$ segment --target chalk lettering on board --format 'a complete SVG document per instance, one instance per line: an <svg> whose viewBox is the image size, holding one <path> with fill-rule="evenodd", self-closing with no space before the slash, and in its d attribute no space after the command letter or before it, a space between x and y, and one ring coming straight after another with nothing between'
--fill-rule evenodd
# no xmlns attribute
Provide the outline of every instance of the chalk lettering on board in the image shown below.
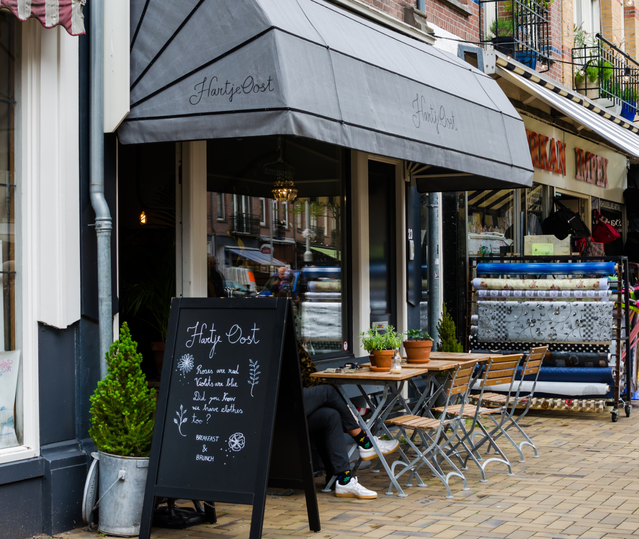
<svg viewBox="0 0 639 539"><path fill-rule="evenodd" d="M254 397L253 392L254 387L259 383L259 375L261 372L259 369L259 362L249 359L250 369L249 379L248 382L251 387L251 397Z"/></svg>
<svg viewBox="0 0 639 539"><path fill-rule="evenodd" d="M193 355L189 354L185 354L178 360L177 367L178 372L179 370L181 378L185 378L188 373L190 373L194 366L194 359Z"/></svg>
<svg viewBox="0 0 639 539"><path fill-rule="evenodd" d="M186 437L186 435L182 433L181 428L182 424L186 423L188 419L186 416L187 411L183 409L183 405L180 405L180 410L178 413L176 410L176 415L178 416L178 420L174 418L174 423L178 425L178 429L181 436Z"/></svg>
<svg viewBox="0 0 639 539"><path fill-rule="evenodd" d="M196 456L196 461L214 462L214 456L204 455L199 454L197 455Z"/></svg>
<svg viewBox="0 0 639 539"><path fill-rule="evenodd" d="M231 328L226 334L229 344L235 344L239 342L241 345L248 344L257 344L261 341L257 340L256 332L260 330L255 323L250 333L249 331L250 335L246 337L243 336L243 332L241 328L238 324L234 324Z"/></svg>
<svg viewBox="0 0 639 539"><path fill-rule="evenodd" d="M245 446L245 438L243 434L238 432L230 436L228 442L229 447L232 451L237 452L241 451Z"/></svg>

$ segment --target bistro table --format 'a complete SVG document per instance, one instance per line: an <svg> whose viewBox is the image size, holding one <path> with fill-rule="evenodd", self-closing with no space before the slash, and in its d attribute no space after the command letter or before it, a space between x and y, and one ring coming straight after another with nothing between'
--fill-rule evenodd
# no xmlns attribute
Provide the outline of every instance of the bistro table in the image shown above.
<svg viewBox="0 0 639 539"><path fill-rule="evenodd" d="M406 382L427 373L429 369L421 367L403 369L400 374L392 374L388 372L372 372L368 366L360 369L349 369L345 372L329 372L323 371L312 373L310 377L327 379L334 383L361 427L368 435L382 466L401 497L406 496L393 474L384 456L379 449L374 437L375 433L382 432L394 438L384 423L384 422L397 403L405 409L407 413L411 413L411 409L402 395L402 390ZM352 401L344 387L348 385L355 385L373 413L368 420L364 419ZM381 399L376 403L370 397L364 389L363 385L383 385L383 393ZM325 490L329 489L336 478L334 476L328 483ZM419 478L420 486L424 483Z"/></svg>

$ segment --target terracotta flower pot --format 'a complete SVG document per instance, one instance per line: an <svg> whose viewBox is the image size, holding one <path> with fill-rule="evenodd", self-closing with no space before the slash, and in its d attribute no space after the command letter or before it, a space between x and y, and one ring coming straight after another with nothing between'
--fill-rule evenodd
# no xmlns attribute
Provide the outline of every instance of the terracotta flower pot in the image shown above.
<svg viewBox="0 0 639 539"><path fill-rule="evenodd" d="M394 353L394 350L382 350L380 351L373 351L371 357L371 361L373 366L379 368L383 368L390 371L391 364Z"/></svg>
<svg viewBox="0 0 639 539"><path fill-rule="evenodd" d="M402 342L406 353L408 362L416 362L425 363L430 361L430 353L434 342L430 340L410 340Z"/></svg>

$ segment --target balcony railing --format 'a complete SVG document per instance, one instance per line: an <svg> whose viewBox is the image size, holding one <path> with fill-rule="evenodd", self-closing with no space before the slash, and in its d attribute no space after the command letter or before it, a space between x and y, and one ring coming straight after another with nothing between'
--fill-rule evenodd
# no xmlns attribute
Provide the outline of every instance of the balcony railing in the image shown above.
<svg viewBox="0 0 639 539"><path fill-rule="evenodd" d="M629 121L633 121L637 112L637 99L639 92L639 63L598 33L594 38L589 40L583 46L579 46L572 49L572 58L574 66L573 75L573 88L587 97L597 101L601 108L615 114L620 115Z"/></svg>
<svg viewBox="0 0 639 539"><path fill-rule="evenodd" d="M253 217L249 214L237 212L233 214L233 233L240 234L259 235L260 231L260 217Z"/></svg>
<svg viewBox="0 0 639 539"><path fill-rule="evenodd" d="M479 33L481 42L493 42L495 49L540 72L548 71L552 54L550 38L550 13L547 1L525 0L479 0Z"/></svg>

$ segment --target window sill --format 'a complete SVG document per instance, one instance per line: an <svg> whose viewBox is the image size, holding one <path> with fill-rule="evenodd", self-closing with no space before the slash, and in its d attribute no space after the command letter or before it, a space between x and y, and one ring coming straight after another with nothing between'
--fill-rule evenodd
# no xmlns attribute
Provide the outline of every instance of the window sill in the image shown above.
<svg viewBox="0 0 639 539"><path fill-rule="evenodd" d="M22 447L18 447L0 451L0 485L43 476L44 474L44 459L38 456L35 450Z"/></svg>

